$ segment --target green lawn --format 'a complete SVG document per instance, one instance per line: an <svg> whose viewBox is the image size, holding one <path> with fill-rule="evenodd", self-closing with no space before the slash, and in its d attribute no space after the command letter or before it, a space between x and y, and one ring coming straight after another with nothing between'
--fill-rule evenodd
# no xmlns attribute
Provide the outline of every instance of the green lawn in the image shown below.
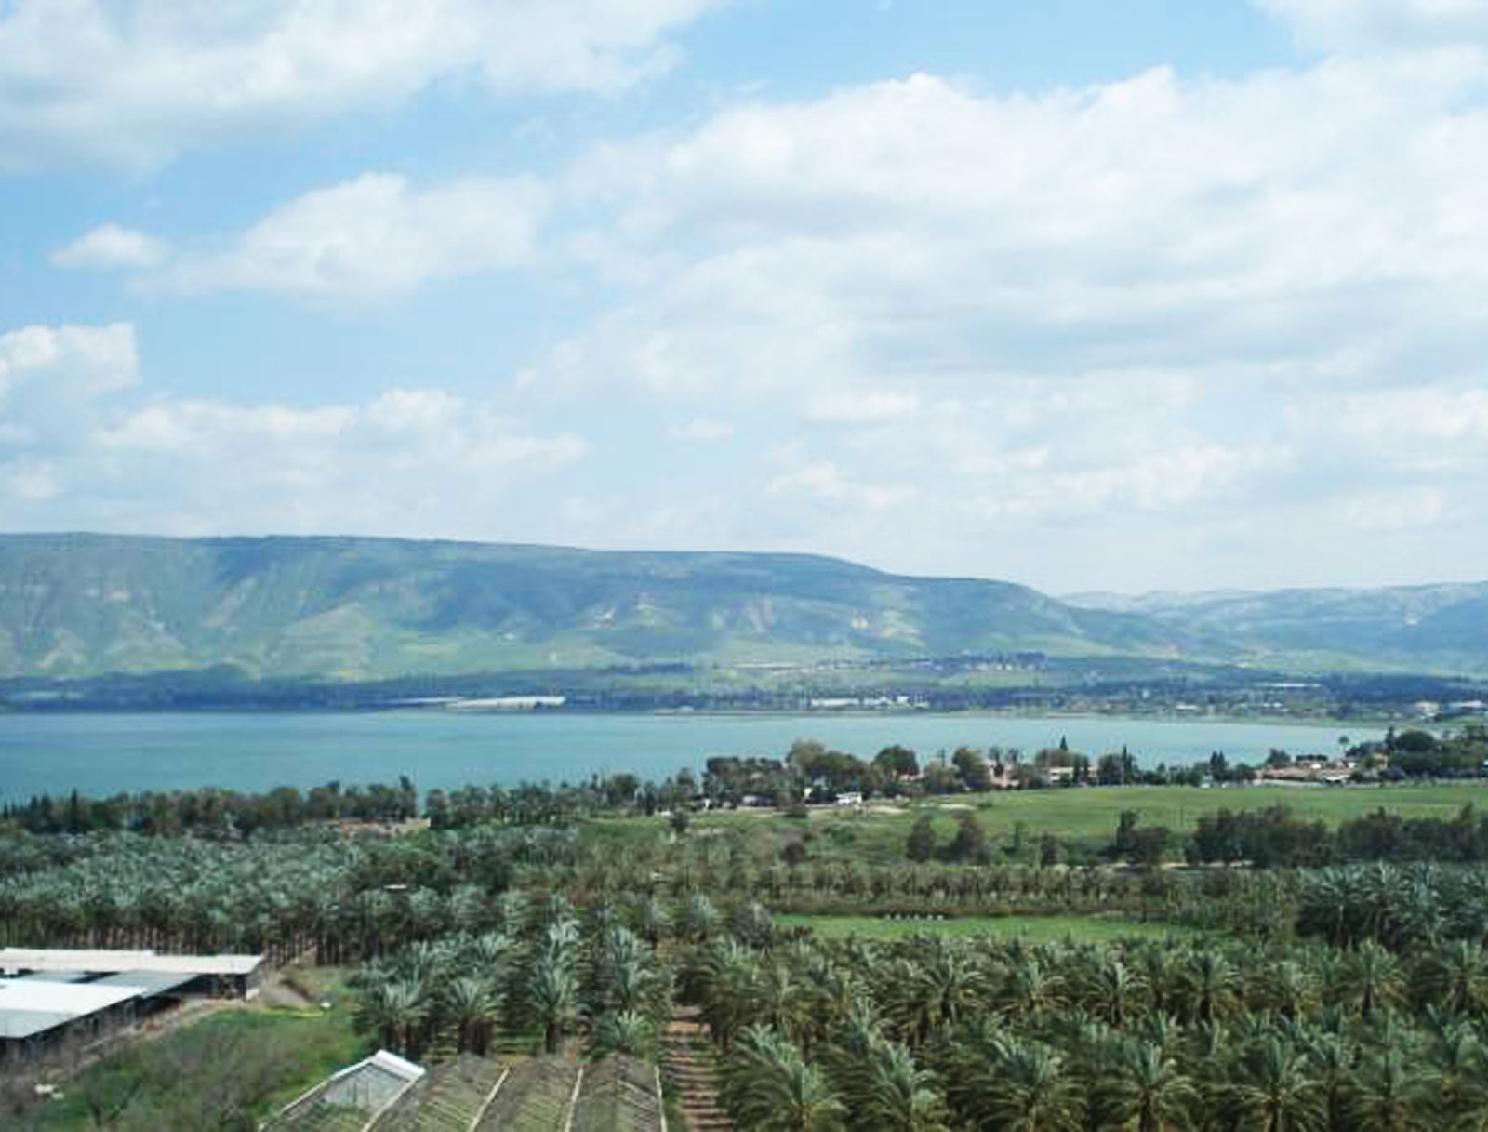
<svg viewBox="0 0 1488 1132"><path fill-rule="evenodd" d="M290 1011L241 1006L228 1008L157 1039L133 1041L112 1056L61 1085L62 1100L35 1105L17 1126L38 1129L81 1129L94 1127L99 1118L112 1128L146 1130L173 1128L253 1128L262 1119L338 1068L365 1056L366 1041L353 1032L348 1011Z"/></svg>
<svg viewBox="0 0 1488 1132"><path fill-rule="evenodd" d="M1396 785L1367 788L1291 787L1258 786L1205 789L1178 786L1056 789L926 799L885 812L873 805L861 811L815 808L808 817L792 819L776 813L745 811L698 817L696 829L770 830L781 843L806 837L811 858L847 857L874 864L902 861L909 829L916 817L927 812L935 816L937 831L944 841L954 833L956 814L971 809L993 842L1002 847L1014 839L1020 823L1030 854L1044 830L1085 851L1107 845L1123 810L1136 810L1142 825L1162 825L1177 831L1192 831L1200 815L1223 809L1250 810L1282 804L1305 820L1321 820L1331 826L1380 808L1406 816L1452 817L1463 805L1488 806L1488 784L1470 782L1424 786Z"/></svg>
<svg viewBox="0 0 1488 1132"><path fill-rule="evenodd" d="M817 935L832 938L854 936L873 939L888 939L931 934L958 937L1021 937L1033 943L1069 939L1086 942L1101 942L1131 938L1193 937L1195 930L1169 924L1070 916L1006 917L972 917L937 920L893 920L875 917L786 915L775 916L777 925L810 927Z"/></svg>

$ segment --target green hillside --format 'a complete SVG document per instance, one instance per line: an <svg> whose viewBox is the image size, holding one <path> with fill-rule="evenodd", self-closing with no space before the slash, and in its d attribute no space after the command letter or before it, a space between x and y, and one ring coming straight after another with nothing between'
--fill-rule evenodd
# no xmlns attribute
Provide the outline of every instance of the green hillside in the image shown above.
<svg viewBox="0 0 1488 1132"><path fill-rule="evenodd" d="M1488 583L1451 583L1370 589L1300 589L1249 593L1179 594L1157 593L1133 597L1107 594L1076 595L1067 599L1073 604L1149 617L1181 629L1231 641L1260 661L1310 659L1321 665L1366 664L1372 667L1475 671L1488 670Z"/></svg>
<svg viewBox="0 0 1488 1132"><path fill-rule="evenodd" d="M586 667L661 661L731 664L1037 650L1056 655L1231 657L1234 651L1203 635L1149 617L1073 607L1021 586L990 581L898 577L837 560L803 555L597 552L530 546L348 538L169 539L86 535L0 535L0 675L78 676L233 665L253 674L364 679L405 674Z"/></svg>

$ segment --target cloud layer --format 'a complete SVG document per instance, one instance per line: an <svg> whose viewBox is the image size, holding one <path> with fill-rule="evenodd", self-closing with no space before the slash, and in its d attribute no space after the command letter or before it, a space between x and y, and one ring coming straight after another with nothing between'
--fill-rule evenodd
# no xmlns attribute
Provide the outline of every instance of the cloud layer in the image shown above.
<svg viewBox="0 0 1488 1132"><path fill-rule="evenodd" d="M244 5L207 0L161 3L145 0L17 0L0 8L0 169L23 170L76 161L140 168L167 160L186 148L330 118L348 111L391 106L441 81L473 81L497 93L616 90L668 66L674 56L664 37L711 6L712 0L384 0L309 4L280 0Z"/></svg>
<svg viewBox="0 0 1488 1132"><path fill-rule="evenodd" d="M1049 587L1102 588L1376 581L1479 574L1488 549L1488 209L1488 4L1477 0L1263 0L1319 58L1226 80L1159 67L1108 83L997 94L932 73L842 87L823 97L722 102L678 124L595 145L556 175L419 182L373 171L324 185L207 240L104 224L53 252L57 266L116 269L153 302L184 293L274 291L292 302L362 304L395 318L398 301L432 280L538 270L583 313L533 345L526 367L487 396L372 391L352 404L242 404L141 394L129 328L28 328L0 338L0 403L16 449L6 468L12 525L36 522L43 496L81 525L210 530L223 513L204 486L218 481L256 528L493 534L450 502L474 495L474 516L502 511L505 535L607 545L731 546L831 551L906 570L1010 576ZM600 88L665 62L664 35L704 5L634 1L631 24L580 21L583 4L503 6L549 31L509 58L478 6L431 7L475 38L457 49L418 24L409 43L365 44L367 65L415 90L436 75L478 70L488 83ZM166 29L216 43L313 42L300 15L221 30L214 15ZM365 96L337 47L319 78L344 106ZM222 112L245 122L279 102L244 97ZM521 489L526 476L552 477L542 507ZM39 11L22 4L0 26L11 35ZM190 141L184 126L158 153ZM564 66L541 51L562 41Z"/></svg>
<svg viewBox="0 0 1488 1132"><path fill-rule="evenodd" d="M804 455L765 480L772 499L792 502L792 532L876 560L933 570L941 563L1047 581L1050 541L1075 530L1142 545L1143 575L1162 585L1166 561L1180 554L1244 575L1243 547L1267 548L1298 524L1340 542L1405 521L1481 518L1488 469L1476 426L1487 336L1488 216L1478 205L1488 174L1488 66L1472 49L1336 55L1314 66L1231 81L1183 78L1164 68L1098 87L992 98L930 74L843 90L824 100L728 108L693 130L605 148L574 174L578 184L626 185L619 222L583 245L600 268L634 287L624 307L555 352L544 374L552 388L631 389L664 402L775 412ZM1374 556L1383 576L1420 571L1407 547ZM1338 567L1314 557L1309 578Z"/></svg>
<svg viewBox="0 0 1488 1132"><path fill-rule="evenodd" d="M322 531L451 535L476 529L499 535L521 484L529 487L585 456L586 444L571 432L536 433L493 402L479 402L435 390L390 390L358 403L305 406L160 398L141 391L133 328L28 326L0 337L0 526L11 528L155 529L172 533Z"/></svg>

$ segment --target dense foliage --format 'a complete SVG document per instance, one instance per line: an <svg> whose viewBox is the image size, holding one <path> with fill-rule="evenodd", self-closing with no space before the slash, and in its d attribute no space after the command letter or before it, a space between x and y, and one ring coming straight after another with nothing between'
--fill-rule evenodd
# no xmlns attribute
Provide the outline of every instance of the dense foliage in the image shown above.
<svg viewBox="0 0 1488 1132"><path fill-rule="evenodd" d="M1100 1129L1298 1129L1330 1132L1484 1127L1488 1119L1488 1037L1482 1008L1488 999L1488 967L1478 944L1438 945L1407 960L1371 942L1344 953L1320 946L1267 949L1212 943L1043 946L926 937L894 942L777 940L760 947L733 939L711 940L687 952L681 983L701 1004L725 1055L725 1099L742 1127L753 1129Z"/></svg>
<svg viewBox="0 0 1488 1132"><path fill-rule="evenodd" d="M368 1039L424 1061L514 1049L656 1057L667 1018L695 1009L718 1051L722 1101L742 1129L1082 1130L1331 1132L1488 1129L1488 822L1469 807L1447 819L1368 813L1332 827L1301 821L1285 808L1204 813L1192 835L1122 814L1107 851L1076 862L1050 831L1017 827L1006 845L987 836L984 810L962 802L922 806L898 860L870 861L830 842L835 822L779 817L786 839L745 815L695 827L679 805L668 819L636 817L682 797L715 801L780 776L785 790L859 771L834 752L801 743L784 763L714 762L700 781L678 778L660 789L621 775L571 787L452 791L426 800L427 823L410 820L411 786L246 796L196 792L21 807L0 844L0 943L256 952L354 968L358 1023ZM776 924L775 912L889 917L1059 915L1184 925L1172 939L1030 944L989 938L827 939ZM924 789L915 753L887 747L862 783L884 791ZM963 753L933 765L958 778L989 772L994 764ZM1057 766L1070 752L1055 747L1036 765Z"/></svg>

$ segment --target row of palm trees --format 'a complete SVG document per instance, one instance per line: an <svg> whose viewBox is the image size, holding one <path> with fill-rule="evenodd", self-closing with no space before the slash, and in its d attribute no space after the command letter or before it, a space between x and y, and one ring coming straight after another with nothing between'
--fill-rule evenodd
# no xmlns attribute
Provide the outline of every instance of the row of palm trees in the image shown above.
<svg viewBox="0 0 1488 1132"><path fill-rule="evenodd" d="M778 910L896 914L1120 913L1211 928L1262 940L1316 935L1345 948L1372 938L1401 953L1449 939L1488 940L1488 867L1371 865L1317 870L1205 870L1192 874L1140 874L1108 869L1056 869L826 862L794 868L765 861L749 838L700 838L673 845L641 840L621 853L566 830L484 828L391 839L304 832L227 843L119 834L0 841L0 943L266 952L276 959L312 951L321 962L359 962L416 941L506 929L521 893L557 890L584 905L637 904L684 909L695 898L727 893L733 902L761 901Z"/></svg>
<svg viewBox="0 0 1488 1132"><path fill-rule="evenodd" d="M320 962L354 962L418 940L501 928L512 916L511 905L520 902L524 879L573 862L573 831L481 830L428 840L343 837L324 831L258 837L238 843L120 834L20 839L12 854L16 867L0 856L0 945L157 948L164 951L262 951L275 960L313 952Z"/></svg>
<svg viewBox="0 0 1488 1132"><path fill-rule="evenodd" d="M1488 870L1418 863L1402 867L1382 864L1314 870L1298 873L1297 928L1300 934L1320 936L1336 946L1350 946L1364 940L1377 940L1400 952L1446 939L1488 940Z"/></svg>
<svg viewBox="0 0 1488 1132"><path fill-rule="evenodd" d="M355 981L360 992L359 1019L384 1047L415 1058L465 1052L486 1055L497 1038L533 1045L550 1054L558 1052L568 1038L582 1031L592 1052L655 1057L660 1027L671 1009L671 979L651 945L610 908L602 908L582 922L565 898L556 897L524 907L508 932L451 935L432 942L417 942L362 967Z"/></svg>
<svg viewBox="0 0 1488 1132"><path fill-rule="evenodd" d="M1076 1130L1263 1129L1273 1132L1488 1129L1488 963L1475 943L1454 942L1409 964L1372 941L1344 954L1320 945L1270 953L1205 942L1037 946L937 938L833 944L795 939L753 949L726 937L692 949L678 974L682 993L697 998L724 1054L724 1101L742 1128L824 1130L847 1128Z"/></svg>

